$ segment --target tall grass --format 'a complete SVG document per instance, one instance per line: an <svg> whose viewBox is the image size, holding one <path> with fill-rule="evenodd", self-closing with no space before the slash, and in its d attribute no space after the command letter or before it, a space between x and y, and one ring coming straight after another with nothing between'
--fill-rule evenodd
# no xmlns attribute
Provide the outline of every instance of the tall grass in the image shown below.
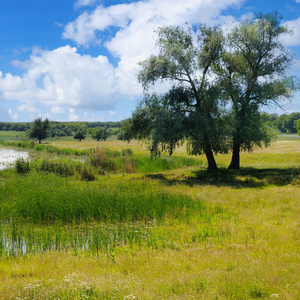
<svg viewBox="0 0 300 300"><path fill-rule="evenodd" d="M69 179L59 178L53 174L46 174L33 172L29 175L25 176L15 175L10 178L4 180L0 188L0 203L1 207L0 218L8 221L12 218L22 221L43 224L52 223L56 221L72 223L71 222L91 221L95 220L110 223L144 221L156 220L160 222L164 220L166 216L179 218L180 217L184 218L193 211L199 213L203 208L202 203L193 201L190 197L183 195L173 195L162 191L155 186L143 181L138 181L131 183L121 183L115 184L111 183L108 187L100 182L90 183L71 182Z"/></svg>
<svg viewBox="0 0 300 300"><path fill-rule="evenodd" d="M198 165L199 166L203 164L201 160L194 158L190 157L172 156L167 156L163 155L159 158L153 159L147 154L141 154L139 155L134 155L133 160L135 167L138 172L145 173L160 172L162 171L175 169L185 167L194 166Z"/></svg>
<svg viewBox="0 0 300 300"><path fill-rule="evenodd" d="M3 184L0 188L0 220L0 256L11 256L33 254L49 251L72 251L76 256L79 252L86 251L92 255L104 253L113 260L116 253L123 247L145 247L153 249L159 249L166 248L175 249L177 243L184 241L197 242L204 242L212 238L218 239L230 236L230 231L217 228L212 220L214 215L223 214L223 210L208 209L201 201L196 201L186 195L179 194L175 195L162 191L157 184L147 182L139 180L123 183L119 182L111 183L108 188L105 183L94 183L73 182L66 178L59 177L51 173L44 173L32 172L26 176L13 174L8 178L3 180ZM194 228L193 232L188 232L184 238L168 230L163 231L158 228L171 221L172 226L177 226L192 219L198 221L203 224Z"/></svg>

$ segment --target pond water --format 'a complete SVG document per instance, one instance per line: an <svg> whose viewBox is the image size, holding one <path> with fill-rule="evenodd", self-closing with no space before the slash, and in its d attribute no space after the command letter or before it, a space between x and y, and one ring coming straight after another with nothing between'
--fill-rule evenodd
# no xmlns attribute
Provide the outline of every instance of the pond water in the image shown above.
<svg viewBox="0 0 300 300"><path fill-rule="evenodd" d="M1 149L0 147L0 170L2 170L8 167L16 161L17 159L23 157L21 158L28 159L29 157L29 156L28 152L24 151L19 151L12 149Z"/></svg>

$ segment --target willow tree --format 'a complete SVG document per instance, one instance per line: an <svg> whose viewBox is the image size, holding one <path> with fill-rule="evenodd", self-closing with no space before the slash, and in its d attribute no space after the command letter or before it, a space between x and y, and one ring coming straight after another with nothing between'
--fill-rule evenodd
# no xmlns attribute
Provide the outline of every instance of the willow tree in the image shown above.
<svg viewBox="0 0 300 300"><path fill-rule="evenodd" d="M296 88L296 82L293 77L287 77L286 72L295 57L284 47L280 41L281 36L290 33L286 27L280 25L281 19L276 12L271 14L260 15L253 20L250 20L239 23L231 30L227 37L227 48L222 55L222 63L217 66L217 73L223 87L224 97L230 100L232 105L231 116L232 159L229 168L234 169L240 169L240 150L246 150L251 151L254 146L260 146L264 143L266 144L271 140L266 129L263 125L259 112L260 108L271 104L280 105L280 99L284 98L289 99Z"/></svg>
<svg viewBox="0 0 300 300"><path fill-rule="evenodd" d="M195 155L205 153L208 163L208 170L217 170L217 165L213 153L223 152L226 148L224 142L223 131L224 127L222 122L219 98L220 89L212 74L213 67L219 60L222 50L223 36L220 28L200 25L196 33L190 28L168 26L162 27L157 30L158 55L154 55L140 64L142 68L137 77L144 88L145 96L130 119L126 122L127 134L142 139L151 139L150 147L152 154L158 154L162 150L167 150L171 155L180 141L188 140L188 152ZM161 81L171 83L171 87L167 93L160 95L149 92L151 87Z"/></svg>

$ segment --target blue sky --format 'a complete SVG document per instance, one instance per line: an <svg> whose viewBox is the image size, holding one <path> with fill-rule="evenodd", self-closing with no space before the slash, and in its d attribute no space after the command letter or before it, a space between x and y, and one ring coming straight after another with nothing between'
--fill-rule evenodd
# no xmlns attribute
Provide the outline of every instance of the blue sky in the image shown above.
<svg viewBox="0 0 300 300"><path fill-rule="evenodd" d="M153 29L163 25L181 25L187 22L192 24L203 23L211 25L216 24L231 23L245 17L250 17L257 12L271 12L278 9L283 18L282 22L294 30L294 35L283 40L284 45L296 54L297 61L291 68L291 74L300 75L300 0L260 0L255 1L237 0L143 0L136 1L123 0L11 0L0 2L0 121L31 121L38 117L47 117L51 120L66 121L117 121L129 117L134 109L138 99L142 97L142 90L135 79L138 69L137 62L145 59L156 51ZM291 102L283 105L286 112L300 111L300 93L296 93ZM272 112L283 113L274 107Z"/></svg>

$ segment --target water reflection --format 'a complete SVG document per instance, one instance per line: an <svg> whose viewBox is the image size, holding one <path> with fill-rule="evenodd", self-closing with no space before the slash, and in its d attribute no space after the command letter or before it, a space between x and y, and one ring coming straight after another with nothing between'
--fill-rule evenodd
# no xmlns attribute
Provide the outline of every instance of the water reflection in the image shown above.
<svg viewBox="0 0 300 300"><path fill-rule="evenodd" d="M0 147L0 170L2 170L8 167L16 161L17 159L23 157L21 158L28 159L29 157L29 156L28 152L23 151L19 151L11 149L1 149Z"/></svg>

